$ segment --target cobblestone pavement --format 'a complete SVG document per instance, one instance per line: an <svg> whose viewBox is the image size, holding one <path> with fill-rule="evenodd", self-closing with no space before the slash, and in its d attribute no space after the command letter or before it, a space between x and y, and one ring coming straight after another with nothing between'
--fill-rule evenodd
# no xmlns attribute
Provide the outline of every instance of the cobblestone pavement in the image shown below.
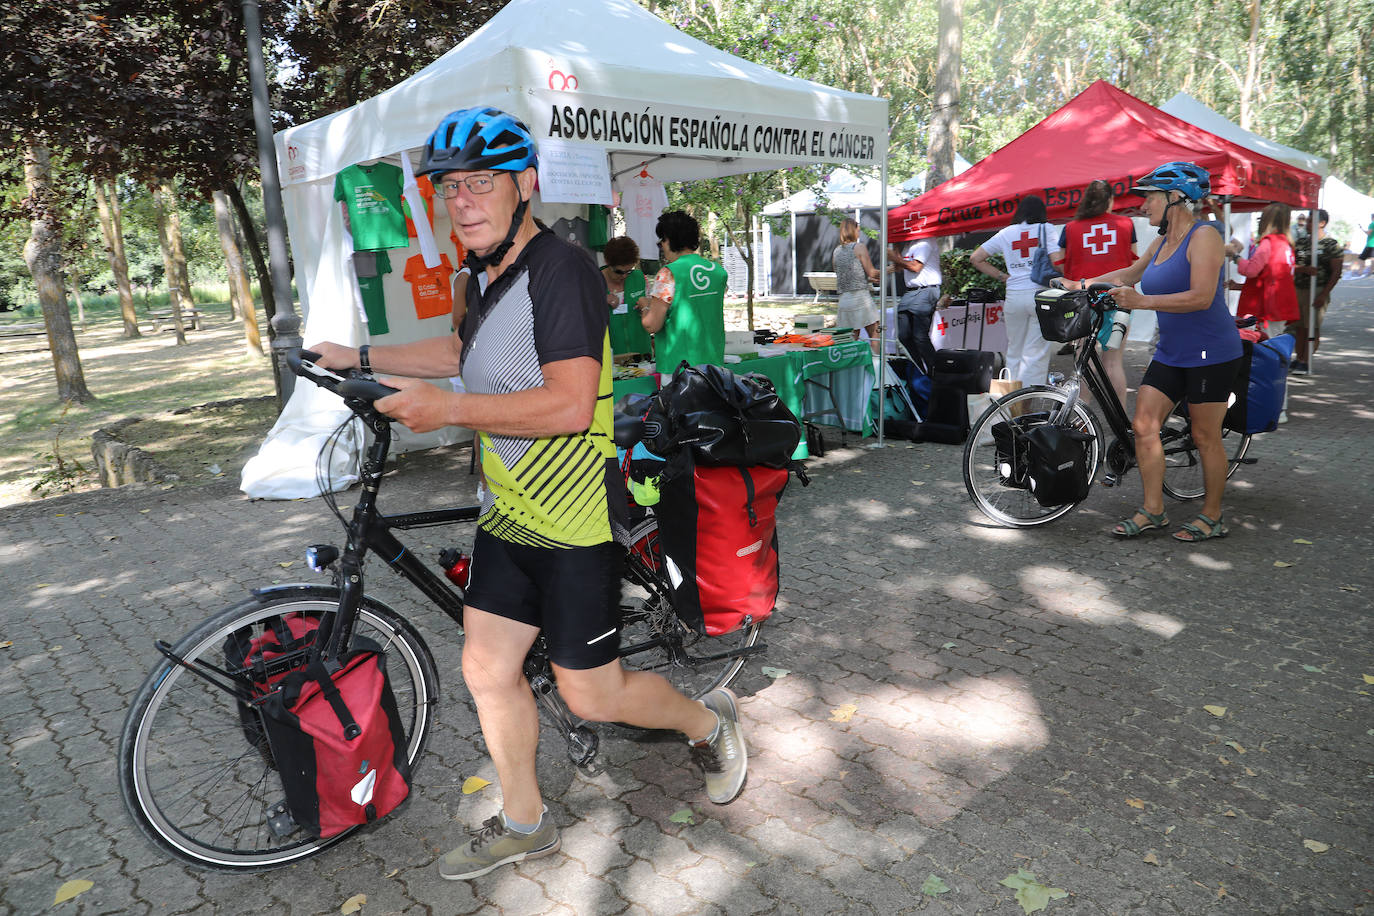
<svg viewBox="0 0 1374 916"><path fill-rule="evenodd" d="M1077 512L1040 530L991 527L965 497L957 447L929 445L834 449L813 464L811 488L790 487L782 509L784 595L767 629L769 677L751 663L738 683L752 754L748 789L735 805L712 807L678 742L633 742L612 728L602 737L608 771L588 779L567 766L559 738L545 734L539 767L553 816L563 828L563 853L464 883L438 879L435 859L496 809L495 788L462 795L466 776L494 777L456 669L458 645L445 618L412 602L395 577L374 570L371 585L424 629L446 682L438 725L404 813L309 861L257 876L200 871L173 863L138 834L120 805L114 745L128 703L154 659L150 639L175 637L259 583L309 577L299 560L304 543L337 539L337 528L318 500L282 503L244 500L230 483L198 489L146 489L92 494L3 509L0 677L4 746L0 913L46 913L64 881L86 878L92 889L53 911L84 913L334 913L353 894L368 895L363 913L1021 913L1004 879L1022 869L1068 896L1050 901L1047 914L1374 913L1370 829L1374 821L1374 723L1371 719L1371 479L1374 280L1339 286L1315 376L1292 383L1288 425L1258 440L1227 496L1228 539L1190 547L1157 534L1122 543L1107 528L1140 501L1137 477L1118 490L1097 489ZM467 453L413 457L389 492L392 507L436 505L434 493L468 496ZM943 895L921 893L932 874L949 886ZM690 807L695 824L671 819Z"/></svg>

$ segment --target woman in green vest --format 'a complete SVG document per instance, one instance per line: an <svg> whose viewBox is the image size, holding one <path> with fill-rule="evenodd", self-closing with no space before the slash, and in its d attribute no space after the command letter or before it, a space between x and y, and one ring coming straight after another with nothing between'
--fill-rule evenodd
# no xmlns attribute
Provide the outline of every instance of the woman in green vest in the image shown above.
<svg viewBox="0 0 1374 916"><path fill-rule="evenodd" d="M640 267L639 248L630 237L620 236L608 240L602 252L607 264L600 269L607 288L607 303L612 313L610 317L610 335L613 354L639 353L647 355L652 351L649 337L640 324L638 312L627 310L626 305L634 306L646 294L646 279Z"/></svg>
<svg viewBox="0 0 1374 916"><path fill-rule="evenodd" d="M638 302L643 328L654 336L656 365L661 380L670 376L681 363L724 365L724 296L727 284L726 270L720 265L696 254L700 241L699 225L693 217L682 211L669 211L660 216L656 228L663 265L655 279L652 291Z"/></svg>

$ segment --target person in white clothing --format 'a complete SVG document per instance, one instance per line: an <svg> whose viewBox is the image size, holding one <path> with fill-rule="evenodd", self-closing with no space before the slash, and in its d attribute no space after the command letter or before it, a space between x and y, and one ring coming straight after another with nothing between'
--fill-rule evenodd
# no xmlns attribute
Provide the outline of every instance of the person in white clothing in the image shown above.
<svg viewBox="0 0 1374 916"><path fill-rule="evenodd" d="M1043 244L1053 250L1058 230L1048 224L1046 205L1040 196L1028 195L1022 199L1015 212L1012 223L976 249L969 260L977 270L1005 283L1007 292L1004 314L1008 336L1006 365L1011 378L1021 380L1025 386L1045 384L1053 347L1041 334L1035 312L1034 295L1044 288L1031 280L1031 266L1037 248ZM1001 254L1007 266L1005 273L987 261L993 254Z"/></svg>
<svg viewBox="0 0 1374 916"><path fill-rule="evenodd" d="M938 249L931 239L918 239L907 244L900 254L890 247L887 257L893 268L903 269L904 289L898 304L898 336L909 355L920 362L922 371L928 373L935 357L935 349L930 339L931 323L939 299L942 276Z"/></svg>

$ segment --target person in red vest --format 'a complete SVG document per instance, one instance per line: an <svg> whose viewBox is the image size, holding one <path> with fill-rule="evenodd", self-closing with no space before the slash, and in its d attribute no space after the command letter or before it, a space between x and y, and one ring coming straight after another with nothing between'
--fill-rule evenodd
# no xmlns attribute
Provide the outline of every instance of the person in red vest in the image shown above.
<svg viewBox="0 0 1374 916"><path fill-rule="evenodd" d="M1050 257L1067 279L1081 280L1131 266L1136 258L1134 225L1129 217L1111 212L1114 198L1110 183L1099 179L1088 184L1073 219L1064 226L1058 238L1058 249ZM1127 392L1122 350L1130 319L1129 313L1113 309L1105 317L1098 337L1104 368L1118 397L1125 405Z"/></svg>
<svg viewBox="0 0 1374 916"><path fill-rule="evenodd" d="M1262 212L1259 224L1259 240L1247 257L1240 257L1241 241L1234 238L1228 245L1228 254L1237 261L1238 271L1248 279L1239 287L1241 292L1237 314L1242 317L1253 315L1259 319L1260 327L1269 337L1283 332L1285 323L1296 323L1300 317L1297 296L1293 281L1295 261L1294 251L1287 234L1290 220L1290 208L1285 204L1271 203Z"/></svg>

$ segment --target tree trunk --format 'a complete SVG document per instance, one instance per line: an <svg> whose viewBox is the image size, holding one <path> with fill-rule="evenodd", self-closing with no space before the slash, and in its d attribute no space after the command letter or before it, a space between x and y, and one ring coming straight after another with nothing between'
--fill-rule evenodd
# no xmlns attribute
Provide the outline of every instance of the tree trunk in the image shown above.
<svg viewBox="0 0 1374 916"><path fill-rule="evenodd" d="M168 228L169 239L174 263L176 267L176 281L181 293L183 306L188 309L194 308L195 304L193 292L190 281L184 242L180 219L178 199L173 185L169 181L161 186L167 206Z"/></svg>
<svg viewBox="0 0 1374 916"><path fill-rule="evenodd" d="M1247 57L1247 67L1243 83L1240 89L1239 124L1242 129L1252 130L1252 116L1256 81L1258 76L1262 51L1261 31L1261 0L1250 0L1249 5L1250 29L1246 45Z"/></svg>
<svg viewBox="0 0 1374 916"><path fill-rule="evenodd" d="M30 237L24 246L24 258L33 279L44 316L49 348L52 355L59 399L64 402L87 403L95 399L86 386L65 294L62 267L60 225L52 196L50 156L47 148L37 143L26 146L24 164L26 188L34 206Z"/></svg>
<svg viewBox="0 0 1374 916"><path fill-rule="evenodd" d="M142 336L138 326L122 234L122 218L116 190L112 182L107 190L105 182L97 179L94 183L94 193L100 224L108 258L117 289L123 326L123 336L130 339Z"/></svg>
<svg viewBox="0 0 1374 916"><path fill-rule="evenodd" d="M169 297L177 345L185 345L186 339L183 318L181 289L177 277L177 270L172 249L168 203L164 196L162 188L153 188L152 196Z"/></svg>
<svg viewBox="0 0 1374 916"><path fill-rule="evenodd" d="M929 134L929 166L924 190L928 191L953 177L955 142L959 127L961 51L962 45L962 14L963 0L940 0L938 18L938 54L933 111Z"/></svg>
<svg viewBox="0 0 1374 916"><path fill-rule="evenodd" d="M225 191L234 207L240 229L244 235L257 278L270 333L271 333L271 320L275 315L275 306L272 294L272 283L267 262L264 256L261 242L258 237L249 211L237 186L231 184Z"/></svg>
<svg viewBox="0 0 1374 916"><path fill-rule="evenodd" d="M229 284L233 294L232 298L237 298L244 327L245 346L249 354L264 355L251 288L233 226L226 192L216 190L213 194L214 211L221 244L224 251Z"/></svg>

